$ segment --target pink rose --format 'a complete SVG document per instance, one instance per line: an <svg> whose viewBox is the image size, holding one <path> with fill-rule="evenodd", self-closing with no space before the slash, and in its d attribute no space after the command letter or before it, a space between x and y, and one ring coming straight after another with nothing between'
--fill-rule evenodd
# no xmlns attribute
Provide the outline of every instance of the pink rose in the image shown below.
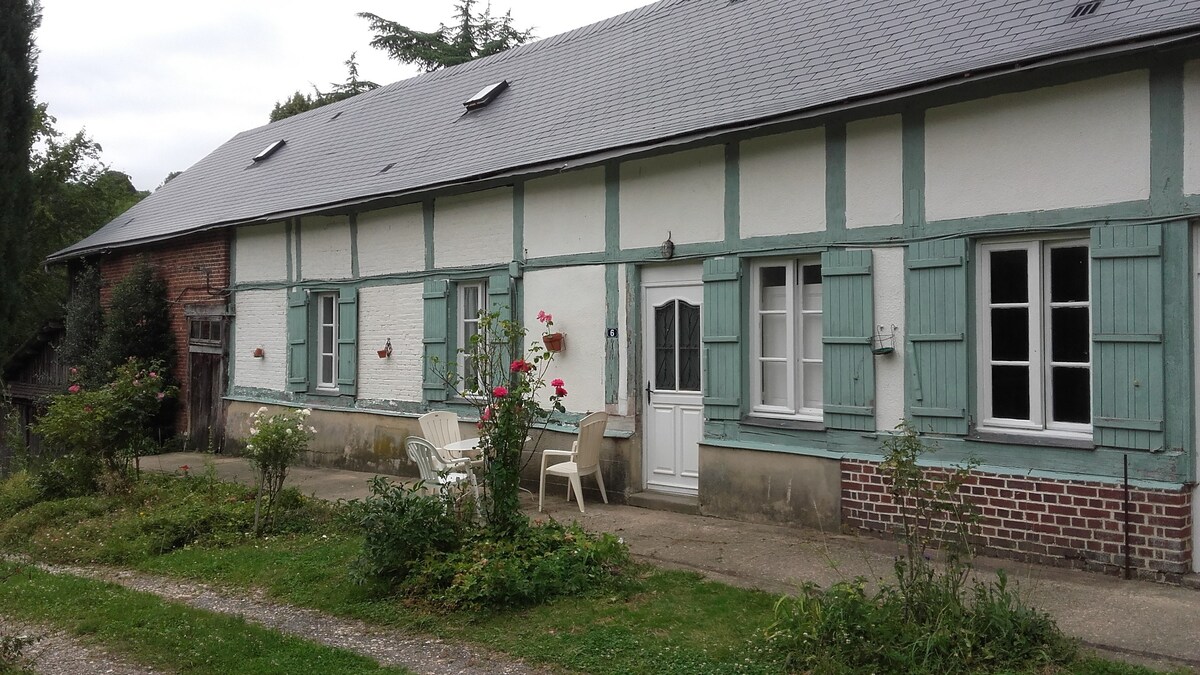
<svg viewBox="0 0 1200 675"><path fill-rule="evenodd" d="M560 398L567 396L567 390L560 386L555 388L555 395Z"/></svg>
<svg viewBox="0 0 1200 675"><path fill-rule="evenodd" d="M531 371L533 367L531 364L522 359L516 359L510 364L510 372L517 372L526 373Z"/></svg>
<svg viewBox="0 0 1200 675"><path fill-rule="evenodd" d="M497 398L502 398L508 395L508 389L503 386L496 386L492 391L493 396Z"/></svg>
<svg viewBox="0 0 1200 675"><path fill-rule="evenodd" d="M78 369L74 367L70 367L69 371L71 375L77 375L78 373Z"/></svg>
<svg viewBox="0 0 1200 675"><path fill-rule="evenodd" d="M483 411L481 417L481 421L487 421L491 419L492 415L492 409L489 405Z"/></svg>
<svg viewBox="0 0 1200 675"><path fill-rule="evenodd" d="M537 315L537 321L544 323L548 323L552 322L552 315L543 311L539 311Z"/></svg>
<svg viewBox="0 0 1200 675"><path fill-rule="evenodd" d="M150 379L155 379L157 378L157 374L155 371L151 371L148 375Z"/></svg>
<svg viewBox="0 0 1200 675"><path fill-rule="evenodd" d="M560 378L554 378L550 383L551 386L556 387L562 387L565 385L564 381Z"/></svg>
<svg viewBox="0 0 1200 675"><path fill-rule="evenodd" d="M73 393L77 393L81 390L81 386L78 384L73 384L68 388L68 392Z"/></svg>
<svg viewBox="0 0 1200 675"><path fill-rule="evenodd" d="M165 393L163 392L158 392L156 395L156 400L161 401L165 399Z"/></svg>

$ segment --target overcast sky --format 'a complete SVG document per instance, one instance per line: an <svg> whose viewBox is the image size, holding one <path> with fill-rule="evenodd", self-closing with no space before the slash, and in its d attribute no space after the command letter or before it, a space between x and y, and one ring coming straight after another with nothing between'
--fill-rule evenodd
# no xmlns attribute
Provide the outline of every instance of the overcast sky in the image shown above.
<svg viewBox="0 0 1200 675"><path fill-rule="evenodd" d="M178 3L167 0L43 0L43 23L36 37L39 52L37 100L48 103L60 131L70 134L82 128L103 147L104 162L130 175L138 189L155 189L170 171L186 169L238 132L267 123L272 106L298 89L311 92L313 83L324 90L346 78L345 60L357 51L361 77L384 85L417 74L417 69L389 60L383 52L370 48L367 22L355 14L364 10L420 30L431 30L452 18L453 0L400 1L362 0L352 3L306 0L210 0ZM510 7L517 28L534 27L536 37L548 37L647 4L650 0L604 0L595 3L564 0L495 0L492 13L501 14Z"/></svg>

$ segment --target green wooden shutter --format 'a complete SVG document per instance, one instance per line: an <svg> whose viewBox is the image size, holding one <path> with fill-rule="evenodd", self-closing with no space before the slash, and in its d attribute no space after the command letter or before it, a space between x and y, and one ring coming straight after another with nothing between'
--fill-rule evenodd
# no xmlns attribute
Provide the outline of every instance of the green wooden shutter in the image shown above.
<svg viewBox="0 0 1200 675"><path fill-rule="evenodd" d="M338 361L338 372L337 383L341 394L352 395L356 394L357 338L358 316L358 288L340 288L337 301L338 321L337 351Z"/></svg>
<svg viewBox="0 0 1200 675"><path fill-rule="evenodd" d="M1154 450L1163 448L1164 383L1162 226L1158 224L1102 225L1093 229L1091 235L1093 306L1093 425L1097 445L1131 449Z"/></svg>
<svg viewBox="0 0 1200 675"><path fill-rule="evenodd" d="M487 307L489 312L498 313L500 321L511 320L513 316L513 308L512 287L511 278L507 269L489 275L487 282Z"/></svg>
<svg viewBox="0 0 1200 675"><path fill-rule="evenodd" d="M714 420L738 420L741 413L741 318L740 259L731 256L706 259L703 266L703 320L704 402L706 418Z"/></svg>
<svg viewBox="0 0 1200 675"><path fill-rule="evenodd" d="M423 394L426 402L445 401L447 397L447 386L442 376L448 367L447 358L448 347L447 342L448 330L453 318L448 316L448 304L447 300L449 284L447 279L426 279L424 286L423 296L424 312L424 325Z"/></svg>
<svg viewBox="0 0 1200 675"><path fill-rule="evenodd" d="M968 360L966 334L968 326L968 306L967 245L964 238L912 243L908 249L906 292L907 336L906 363L909 414L918 431L965 435L968 431Z"/></svg>
<svg viewBox="0 0 1200 675"><path fill-rule="evenodd" d="M868 250L833 249L822 254L823 308L823 405L825 426L831 428L866 431L875 429L874 410L875 391L874 358L870 348L874 329L872 272L872 253Z"/></svg>
<svg viewBox="0 0 1200 675"><path fill-rule="evenodd" d="M286 322L288 347L287 362L287 390L291 392L303 392L308 390L308 335L309 331L308 308L308 292L302 288L288 291L288 305Z"/></svg>

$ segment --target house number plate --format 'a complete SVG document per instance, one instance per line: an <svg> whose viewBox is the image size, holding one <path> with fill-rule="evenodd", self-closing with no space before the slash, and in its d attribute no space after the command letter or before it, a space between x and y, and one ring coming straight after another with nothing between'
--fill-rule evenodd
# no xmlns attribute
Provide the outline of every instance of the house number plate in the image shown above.
<svg viewBox="0 0 1200 675"><path fill-rule="evenodd" d="M606 338L616 338L618 335L618 328L606 328Z"/></svg>

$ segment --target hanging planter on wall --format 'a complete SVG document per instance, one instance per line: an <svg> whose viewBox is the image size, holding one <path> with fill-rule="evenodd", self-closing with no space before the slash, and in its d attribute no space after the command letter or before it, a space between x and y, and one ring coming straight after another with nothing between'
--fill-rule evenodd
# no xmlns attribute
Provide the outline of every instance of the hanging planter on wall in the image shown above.
<svg viewBox="0 0 1200 675"><path fill-rule="evenodd" d="M547 350L553 352L558 352L563 351L565 335L562 333L551 333L543 335L543 342Z"/></svg>
<svg viewBox="0 0 1200 675"><path fill-rule="evenodd" d="M392 346L389 338L388 338L385 345L384 349L377 350L378 357L382 359L390 357L392 353Z"/></svg>

